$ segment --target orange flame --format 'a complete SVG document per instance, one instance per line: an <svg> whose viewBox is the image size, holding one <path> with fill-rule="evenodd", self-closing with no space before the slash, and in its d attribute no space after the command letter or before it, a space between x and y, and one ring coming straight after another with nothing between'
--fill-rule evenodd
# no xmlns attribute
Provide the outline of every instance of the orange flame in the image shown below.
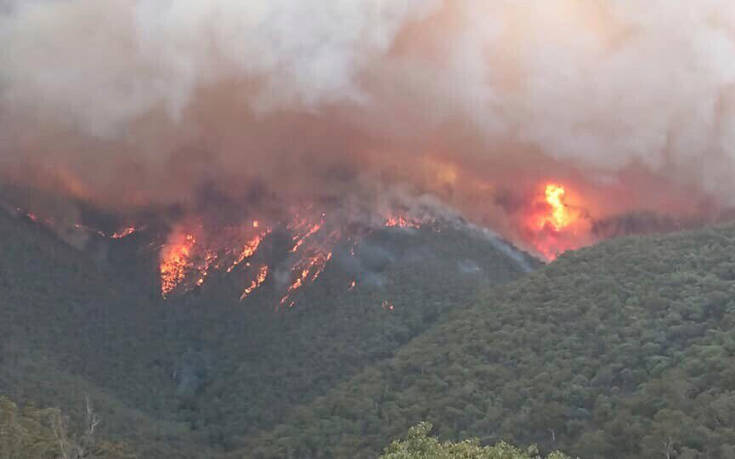
<svg viewBox="0 0 735 459"><path fill-rule="evenodd" d="M319 276L332 256L332 252L325 253L319 252L308 258L305 262L301 263L301 266L296 268L295 271L300 270L300 271L296 278L288 288L286 294L281 298L280 303L282 306L291 297L292 293L300 288L308 281L313 283ZM311 279L309 277L311 273Z"/></svg>
<svg viewBox="0 0 735 459"><path fill-rule="evenodd" d="M545 188L545 197L546 203L551 207L551 213L544 216L540 223L540 228L549 223L555 231L559 231L568 226L572 221L572 216L564 201L566 191L563 186L555 184L547 184Z"/></svg>
<svg viewBox="0 0 735 459"><path fill-rule="evenodd" d="M417 222L409 219L403 216L392 216L386 219L385 226L388 227L411 228L419 228L420 224Z"/></svg>
<svg viewBox="0 0 735 459"><path fill-rule="evenodd" d="M202 286L205 280L209 273L209 268L218 258L217 254L211 251L207 251L205 255L203 263L199 266L197 268L200 274L200 276L196 283L197 286Z"/></svg>
<svg viewBox="0 0 735 459"><path fill-rule="evenodd" d="M568 202L570 195L569 190L565 186L558 183L548 183L543 186L537 199L532 206L527 225L528 236L533 247L544 257L549 261L553 260L561 253L567 250L579 248L589 242L589 220L583 217L584 214L578 204L572 205Z"/></svg>
<svg viewBox="0 0 735 459"><path fill-rule="evenodd" d="M136 231L136 227L130 226L113 233L110 237L110 238L115 239L121 239L126 237L130 235Z"/></svg>
<svg viewBox="0 0 735 459"><path fill-rule="evenodd" d="M290 252L292 253L296 252L301 245L311 236L317 232L321 228L322 224L318 223L319 224L313 224L304 235L294 235L293 239L295 243L293 247L291 248Z"/></svg>
<svg viewBox="0 0 735 459"><path fill-rule="evenodd" d="M193 264L191 260L192 251L197 241L192 234L176 234L173 238L173 242L169 242L163 247L160 257L160 266L161 288L162 296L165 297L179 285L184 279L188 270L192 268Z"/></svg>
<svg viewBox="0 0 735 459"><path fill-rule="evenodd" d="M268 270L269 270L267 265L262 265L257 274L256 279L252 281L249 287L245 288L241 296L240 297L240 301L242 301L248 296L256 289L261 286L266 279L268 274Z"/></svg>
<svg viewBox="0 0 735 459"><path fill-rule="evenodd" d="M261 233L256 235L250 240L245 243L242 250L238 256L232 264L227 270L228 274L231 271L246 259L252 256L257 250L260 244L265 237L270 231L270 229L266 229L265 231Z"/></svg>

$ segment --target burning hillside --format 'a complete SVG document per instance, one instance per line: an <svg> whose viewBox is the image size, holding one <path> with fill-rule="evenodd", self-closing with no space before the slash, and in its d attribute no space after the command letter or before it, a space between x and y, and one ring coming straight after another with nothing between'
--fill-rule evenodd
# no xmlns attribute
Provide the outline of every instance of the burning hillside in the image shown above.
<svg viewBox="0 0 735 459"><path fill-rule="evenodd" d="M7 49L0 56L0 186L31 191L3 199L50 222L72 240L88 229L122 239L147 220L126 221L126 216L174 208L159 254L164 295L206 283L211 272L253 268L242 292L244 298L277 273L255 261L260 243L280 227L290 233L293 261L286 292L320 275L335 239L351 237L355 221L364 227L421 225L422 219L448 215L488 229L546 260L609 236L661 228L661 221L712 221L733 205L735 101L735 8L730 1L712 0L698 8L668 2L646 7L603 1L550 0L542 5L497 1L347 1L336 7L327 2L191 2L48 0L25 2L12 0L0 9L0 36ZM95 225L78 218L91 206L117 216L117 225ZM660 215L628 224L631 215ZM402 212L427 205L432 212ZM649 13L665 9L665 18Z"/></svg>
<svg viewBox="0 0 735 459"><path fill-rule="evenodd" d="M301 288L316 281L332 257L335 247L348 241L354 254L354 245L375 229L390 228L419 229L426 225L437 228L440 221L446 224L458 220L446 210L444 217L437 217L434 209L424 208L421 213L413 216L395 211L390 213L357 217L343 211L330 212L315 210L314 206L306 206L305 210L295 211L287 216L288 220L274 220L264 216L223 227L208 228L205 223L189 219L186 223L178 223L170 232L160 250L161 293L163 297L175 292L186 292L203 285L212 272L238 270L245 274L245 284L239 300L244 300L278 270L257 254L261 244L275 229L286 234L286 258L281 265L284 292L279 302L279 306L294 306L293 296ZM583 210L567 202L567 191L563 185L547 184L543 189L543 197L529 206L524 236L529 247L547 260L552 260L561 252L579 247L591 240L589 218Z"/></svg>
<svg viewBox="0 0 735 459"><path fill-rule="evenodd" d="M541 191L532 204L532 211L528 213L526 232L529 244L547 260L552 260L559 254L567 250L574 249L587 244L591 241L589 217L584 209L569 203L567 187L554 183L549 183L540 187Z"/></svg>
<svg viewBox="0 0 735 459"><path fill-rule="evenodd" d="M194 219L185 219L186 223L178 223L169 233L159 252L161 293L164 298L171 294L188 292L197 287L202 287L213 273L238 273L245 281L239 300L245 300L271 277L278 278L274 282L281 284L282 295L278 305L290 307L294 305L294 296L305 286L316 282L338 246L348 244L354 257L354 247L366 236L379 228L418 228L428 221L397 214L383 217L375 216L370 220L359 220L342 212L319 211L308 205L306 208L287 215L287 219L274 219L264 215L256 219L246 219L238 224L215 227ZM262 255L260 250L264 242L279 238L285 242L282 253L274 260L272 255Z"/></svg>

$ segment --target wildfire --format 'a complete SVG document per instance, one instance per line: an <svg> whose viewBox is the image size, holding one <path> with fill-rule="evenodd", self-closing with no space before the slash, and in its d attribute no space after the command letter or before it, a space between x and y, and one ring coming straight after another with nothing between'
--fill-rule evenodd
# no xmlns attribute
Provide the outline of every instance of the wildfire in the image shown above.
<svg viewBox="0 0 735 459"><path fill-rule="evenodd" d="M265 231L255 236L244 244L243 248L238 256L232 264L228 267L227 272L230 272L241 263L246 259L252 256L257 250L260 244L265 237L270 233L270 229L266 229Z"/></svg>
<svg viewBox="0 0 735 459"><path fill-rule="evenodd" d="M243 292L240 297L240 301L242 301L261 285L264 283L267 277L269 269L267 265L263 265L259 269L255 280L251 281L250 287L245 288Z"/></svg>
<svg viewBox="0 0 735 459"><path fill-rule="evenodd" d="M314 224L309 227L307 231L303 234L296 234L293 238L294 244L291 249L291 253L296 252L303 243L311 236L317 232L321 229L322 223L317 223L319 224Z"/></svg>
<svg viewBox="0 0 735 459"><path fill-rule="evenodd" d="M386 219L385 226L388 227L411 228L419 228L421 224L417 222L401 215L398 216L392 216Z"/></svg>
<svg viewBox="0 0 735 459"><path fill-rule="evenodd" d="M589 232L589 222L585 217L578 205L572 205L568 202L569 190L563 185L556 183L548 183L543 186L535 203L531 208L532 212L527 227L530 241L534 248L549 261L553 260L561 253L567 250L578 248L586 243Z"/></svg>
<svg viewBox="0 0 735 459"><path fill-rule="evenodd" d="M191 259L192 253L196 240L192 234L179 234L174 236L173 241L168 243L162 248L160 258L160 265L161 287L162 296L165 297L179 285L184 279L187 273L193 266Z"/></svg>
<svg viewBox="0 0 735 459"><path fill-rule="evenodd" d="M560 231L571 223L572 217L564 201L566 191L563 186L555 184L548 184L545 188L545 197L546 203L551 207L551 213L543 217L540 226L542 227L548 223L552 226L555 231Z"/></svg>
<svg viewBox="0 0 735 459"><path fill-rule="evenodd" d="M110 238L115 239L121 239L126 237L132 234L137 230L134 226L129 226L116 232L111 235Z"/></svg>
<svg viewBox="0 0 735 459"><path fill-rule="evenodd" d="M288 288L286 294L281 298L280 303L282 305L286 303L294 292L303 286L307 281L313 283L319 276L332 256L332 252L325 253L323 252L319 252L308 258L293 270L298 273L295 279Z"/></svg>
<svg viewBox="0 0 735 459"><path fill-rule="evenodd" d="M106 239L121 239L126 237L143 228L137 228L131 225L123 228L111 234L107 233L96 227L78 222L68 223L61 222L52 217L40 217L31 211L27 211L17 206L14 211L15 215L24 216L32 222L46 226L58 234L66 230L72 229L76 232L94 234ZM3 204L0 201L0 206Z"/></svg>
<svg viewBox="0 0 735 459"><path fill-rule="evenodd" d="M205 280L209 273L209 269L212 264L218 259L217 254L212 251L207 251L205 255L204 260L197 268L200 276L196 283L197 286L202 286Z"/></svg>
<svg viewBox="0 0 735 459"><path fill-rule="evenodd" d="M180 224L169 236L168 241L162 247L159 254L160 264L161 294L165 298L174 293L184 293L194 288L203 286L216 270L237 275L248 275L239 300L244 300L263 284L274 269L289 273L289 282L279 296L278 306L293 306L298 290L317 281L331 259L334 250L344 238L345 224L338 213L335 219L327 218L327 214L308 205L301 208L294 208L289 221L266 222L260 219L247 219L238 224L213 231L204 220L193 218ZM290 232L289 243L285 248L287 254L275 267L262 263L271 255L257 256L263 242L273 232L272 228L284 229ZM398 214L392 217L382 219L387 227L420 228L420 221ZM350 253L355 256L355 246L360 238L369 234L376 228L359 228L354 232L349 232ZM116 238L124 237L137 230L131 226L115 233ZM348 285L348 290L355 290L357 283L355 279ZM245 267L235 272L237 266Z"/></svg>

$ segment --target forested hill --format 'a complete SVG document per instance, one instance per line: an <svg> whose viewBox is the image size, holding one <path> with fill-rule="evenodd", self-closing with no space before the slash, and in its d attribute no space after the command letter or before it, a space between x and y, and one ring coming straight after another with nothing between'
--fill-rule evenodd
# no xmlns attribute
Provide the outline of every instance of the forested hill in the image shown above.
<svg viewBox="0 0 735 459"><path fill-rule="evenodd" d="M135 289L118 282L115 273L98 264L89 256L61 242L51 231L27 219L18 219L0 210L0 397L8 396L20 404L60 408L71 416L70 429L75 432L84 421L85 397L89 398L97 416L103 419L96 431L103 437L135 444L135 450L147 457L198 457L190 452L190 444L197 439L184 424L169 421L173 416L162 419L154 406L147 405L147 401L154 399L158 406L176 402L172 390L164 390L171 383L166 371L155 363L171 352L162 334L163 310L144 296L137 296Z"/></svg>
<svg viewBox="0 0 735 459"><path fill-rule="evenodd" d="M41 224L0 210L0 393L21 406L57 407L72 417L72 426L83 419L86 396L102 420L97 432L105 439L123 441L141 457L211 457L241 447L243 438L281 423L295 408L308 403L373 364L393 356L400 347L446 317L449 310L468 306L485 286L517 279L539 263L472 228L381 229L360 241L353 250L338 250L317 281L304 288L293 308L275 308L281 295L275 275L244 301L239 301L242 284L226 276L213 278L201 289L163 299L150 289L157 279L139 282L148 272L156 277L150 258L137 259L138 249L152 246L140 233L121 240L95 241L92 251L74 249Z"/></svg>
<svg viewBox="0 0 735 459"><path fill-rule="evenodd" d="M471 308L453 311L451 318L408 343L392 358L367 369L310 404L294 410L282 425L247 440L247 447L233 456L280 457L374 457L385 444L385 439L398 437L410 426L422 420L430 421L443 439L457 439L476 436L488 445L504 439L520 444L538 443L543 450L557 449L586 458L694 457L735 458L735 226L730 225L671 235L624 238L568 254L523 279L488 291Z"/></svg>

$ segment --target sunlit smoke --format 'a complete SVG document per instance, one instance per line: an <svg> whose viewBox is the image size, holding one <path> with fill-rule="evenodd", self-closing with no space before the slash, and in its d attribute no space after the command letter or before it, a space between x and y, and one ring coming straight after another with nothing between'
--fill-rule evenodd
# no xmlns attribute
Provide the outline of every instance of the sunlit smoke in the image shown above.
<svg viewBox="0 0 735 459"><path fill-rule="evenodd" d="M278 221L292 226L294 258L323 231L318 211L307 217L286 209L305 201L322 212L347 209L385 220L371 223L408 228L425 223L424 217L448 213L498 233L522 248L547 259L605 237L596 222L622 221L625 215L652 212L678 219L711 221L735 202L735 3L728 0L627 2L564 0L517 2L502 0L360 0L333 2L272 0L191 2L58 0L6 1L0 13L0 196L59 226L76 224L76 203L122 213L175 208L183 220L208 218L207 209L220 206L222 214L244 216L225 244L214 243L210 227L197 237L189 260L180 245L170 239L161 260L178 260L163 270L174 280L181 270L240 269L258 248L252 240ZM201 273L178 281L171 291L207 281ZM394 202L401 201L400 221L388 221ZM555 183L550 201L539 188ZM59 196L75 204L59 207Z"/></svg>

